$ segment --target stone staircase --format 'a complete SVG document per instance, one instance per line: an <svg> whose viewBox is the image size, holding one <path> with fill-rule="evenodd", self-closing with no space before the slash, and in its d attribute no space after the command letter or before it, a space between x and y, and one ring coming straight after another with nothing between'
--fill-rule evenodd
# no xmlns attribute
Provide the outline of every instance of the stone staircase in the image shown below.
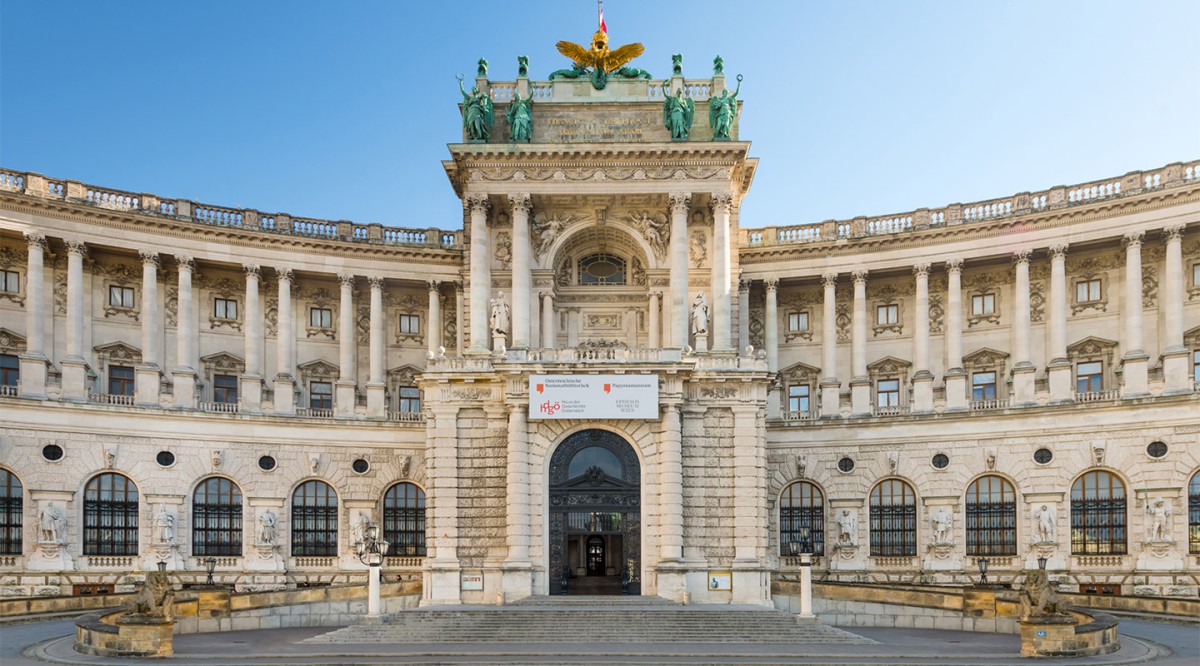
<svg viewBox="0 0 1200 666"><path fill-rule="evenodd" d="M535 597L502 607L466 606L428 607L387 615L381 624L351 626L304 640L310 644L550 644L563 646L587 644L626 645L651 644L736 644L740 645L819 644L868 644L874 641L812 621L801 624L795 615L755 606L703 605L679 605L656 597L562 596L558 597Z"/></svg>

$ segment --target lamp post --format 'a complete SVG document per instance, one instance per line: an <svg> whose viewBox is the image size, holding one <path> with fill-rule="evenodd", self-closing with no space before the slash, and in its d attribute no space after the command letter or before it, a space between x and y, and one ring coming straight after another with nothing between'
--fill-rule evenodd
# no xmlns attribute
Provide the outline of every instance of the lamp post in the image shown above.
<svg viewBox="0 0 1200 666"><path fill-rule="evenodd" d="M377 523L368 523L363 535L363 539L354 543L355 553L362 563L369 566L368 617L376 617L380 616L381 596L381 566L386 556L390 544L379 536L379 527Z"/></svg>
<svg viewBox="0 0 1200 666"><path fill-rule="evenodd" d="M987 585L987 574L990 562L988 558L980 558L977 562L981 575L979 585L983 586Z"/></svg>
<svg viewBox="0 0 1200 666"><path fill-rule="evenodd" d="M204 560L207 574L206 585L214 587L215 583L213 575L216 567L217 561L215 557L210 557Z"/></svg>

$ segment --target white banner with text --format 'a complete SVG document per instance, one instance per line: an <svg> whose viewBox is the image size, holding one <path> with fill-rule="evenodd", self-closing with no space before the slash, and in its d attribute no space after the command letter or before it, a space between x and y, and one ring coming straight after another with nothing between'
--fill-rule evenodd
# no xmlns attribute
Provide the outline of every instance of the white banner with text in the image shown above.
<svg viewBox="0 0 1200 666"><path fill-rule="evenodd" d="M532 375L529 386L529 419L638 419L657 420L659 416L658 406L659 380L657 375Z"/></svg>

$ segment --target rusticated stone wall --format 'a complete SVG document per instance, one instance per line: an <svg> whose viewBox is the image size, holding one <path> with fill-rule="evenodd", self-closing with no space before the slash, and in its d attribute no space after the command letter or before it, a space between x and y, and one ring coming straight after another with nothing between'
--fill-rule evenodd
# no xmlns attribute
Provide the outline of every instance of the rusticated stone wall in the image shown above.
<svg viewBox="0 0 1200 666"><path fill-rule="evenodd" d="M701 413L684 411L682 458L684 483L683 511L685 556L690 556L689 547L699 548L712 566L729 566L734 556L734 508L733 455L734 416L728 408L711 408Z"/></svg>
<svg viewBox="0 0 1200 666"><path fill-rule="evenodd" d="M459 533L464 536L459 551L460 562L464 568L481 567L488 559L504 559L506 542L506 419L490 416L481 409L463 409L458 416L459 506Z"/></svg>

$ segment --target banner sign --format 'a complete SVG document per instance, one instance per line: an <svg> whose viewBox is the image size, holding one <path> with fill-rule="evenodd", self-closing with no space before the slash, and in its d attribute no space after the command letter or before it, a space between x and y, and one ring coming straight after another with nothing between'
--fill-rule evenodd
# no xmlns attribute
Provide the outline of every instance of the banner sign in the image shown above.
<svg viewBox="0 0 1200 666"><path fill-rule="evenodd" d="M659 379L657 375L531 375L529 389L529 419L640 419L655 420L659 419L658 400Z"/></svg>

